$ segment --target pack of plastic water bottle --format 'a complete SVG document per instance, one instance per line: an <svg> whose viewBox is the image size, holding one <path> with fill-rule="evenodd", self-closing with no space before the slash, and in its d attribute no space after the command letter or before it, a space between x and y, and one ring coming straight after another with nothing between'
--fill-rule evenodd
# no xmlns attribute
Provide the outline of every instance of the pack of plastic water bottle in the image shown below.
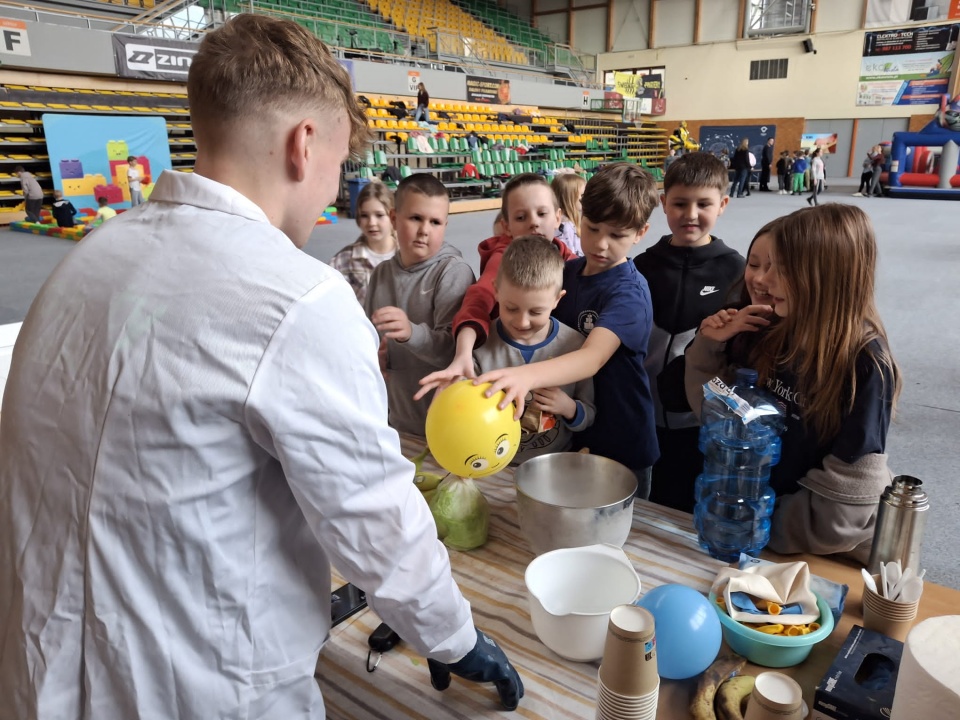
<svg viewBox="0 0 960 720"><path fill-rule="evenodd" d="M780 460L781 436L784 426L784 412L774 397L757 387L757 371L745 368L737 371L735 384L731 389L717 377L704 385L704 400L702 408L699 447L705 458L703 473L696 479L694 521L701 546L714 557L729 562L738 560L741 553L756 554L769 542L771 520L776 496L769 483L771 469Z"/></svg>

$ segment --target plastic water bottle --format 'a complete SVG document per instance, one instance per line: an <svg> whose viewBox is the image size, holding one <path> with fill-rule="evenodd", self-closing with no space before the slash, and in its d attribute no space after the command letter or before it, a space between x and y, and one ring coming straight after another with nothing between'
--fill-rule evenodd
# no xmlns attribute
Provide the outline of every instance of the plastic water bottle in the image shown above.
<svg viewBox="0 0 960 720"><path fill-rule="evenodd" d="M734 389L727 388L718 378L705 384L705 398L702 409L699 446L705 457L703 473L696 479L694 521L700 545L714 557L729 562L737 561L741 553L757 554L769 541L775 494L769 483L771 468L779 462L781 446L780 435L784 426L783 411L772 397L757 387L757 371L750 369L739 369Z"/></svg>

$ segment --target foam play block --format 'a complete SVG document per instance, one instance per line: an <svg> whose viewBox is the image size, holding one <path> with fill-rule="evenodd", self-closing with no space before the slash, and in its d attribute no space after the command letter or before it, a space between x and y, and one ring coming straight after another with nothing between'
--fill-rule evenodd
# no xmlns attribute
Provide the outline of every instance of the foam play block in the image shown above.
<svg viewBox="0 0 960 720"><path fill-rule="evenodd" d="M121 188L115 185L111 184L109 185L99 185L95 186L93 195L97 198L106 197L109 204L122 203L124 198Z"/></svg>
<svg viewBox="0 0 960 720"><path fill-rule="evenodd" d="M81 161L77 159L65 159L59 161L59 168L62 179L82 179L84 175Z"/></svg>
<svg viewBox="0 0 960 720"><path fill-rule="evenodd" d="M328 207L322 214L315 225L338 224L338 217L336 207Z"/></svg>
<svg viewBox="0 0 960 720"><path fill-rule="evenodd" d="M62 179L62 189L64 196L94 195L96 185L106 185L106 178L100 173L95 175L86 175L82 178L78 179Z"/></svg>
<svg viewBox="0 0 960 720"><path fill-rule="evenodd" d="M125 162L127 157L130 155L128 144L125 140L109 140L107 143L107 156L109 160L121 160Z"/></svg>

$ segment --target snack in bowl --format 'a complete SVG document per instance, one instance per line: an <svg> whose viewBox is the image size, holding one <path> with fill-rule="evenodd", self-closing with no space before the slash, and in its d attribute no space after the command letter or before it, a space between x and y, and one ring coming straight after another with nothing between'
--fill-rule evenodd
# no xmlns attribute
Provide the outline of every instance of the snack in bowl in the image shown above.
<svg viewBox="0 0 960 720"><path fill-rule="evenodd" d="M826 601L820 596L815 594L820 615L816 623L810 623L809 633L799 635L771 634L732 619L726 611L717 601L717 595L712 591L709 598L719 617L724 638L731 649L747 658L750 662L767 667L779 668L794 666L804 661L809 655L814 645L829 636L835 627L834 618Z"/></svg>

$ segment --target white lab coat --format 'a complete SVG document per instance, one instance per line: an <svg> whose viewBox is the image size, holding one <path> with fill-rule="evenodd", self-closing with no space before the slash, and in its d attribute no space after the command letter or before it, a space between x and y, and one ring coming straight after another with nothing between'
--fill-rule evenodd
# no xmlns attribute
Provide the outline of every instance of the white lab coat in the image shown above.
<svg viewBox="0 0 960 720"><path fill-rule="evenodd" d="M21 719L322 718L325 714L313 669L330 627L330 562L369 595L371 607L420 652L448 662L463 656L477 641L468 605L449 573L449 560L387 418L386 392L376 363L377 336L340 274L296 249L256 205L226 186L196 175L164 172L148 203L109 222L84 239L52 273L27 315L16 346L4 399L0 441L0 714Z"/></svg>

